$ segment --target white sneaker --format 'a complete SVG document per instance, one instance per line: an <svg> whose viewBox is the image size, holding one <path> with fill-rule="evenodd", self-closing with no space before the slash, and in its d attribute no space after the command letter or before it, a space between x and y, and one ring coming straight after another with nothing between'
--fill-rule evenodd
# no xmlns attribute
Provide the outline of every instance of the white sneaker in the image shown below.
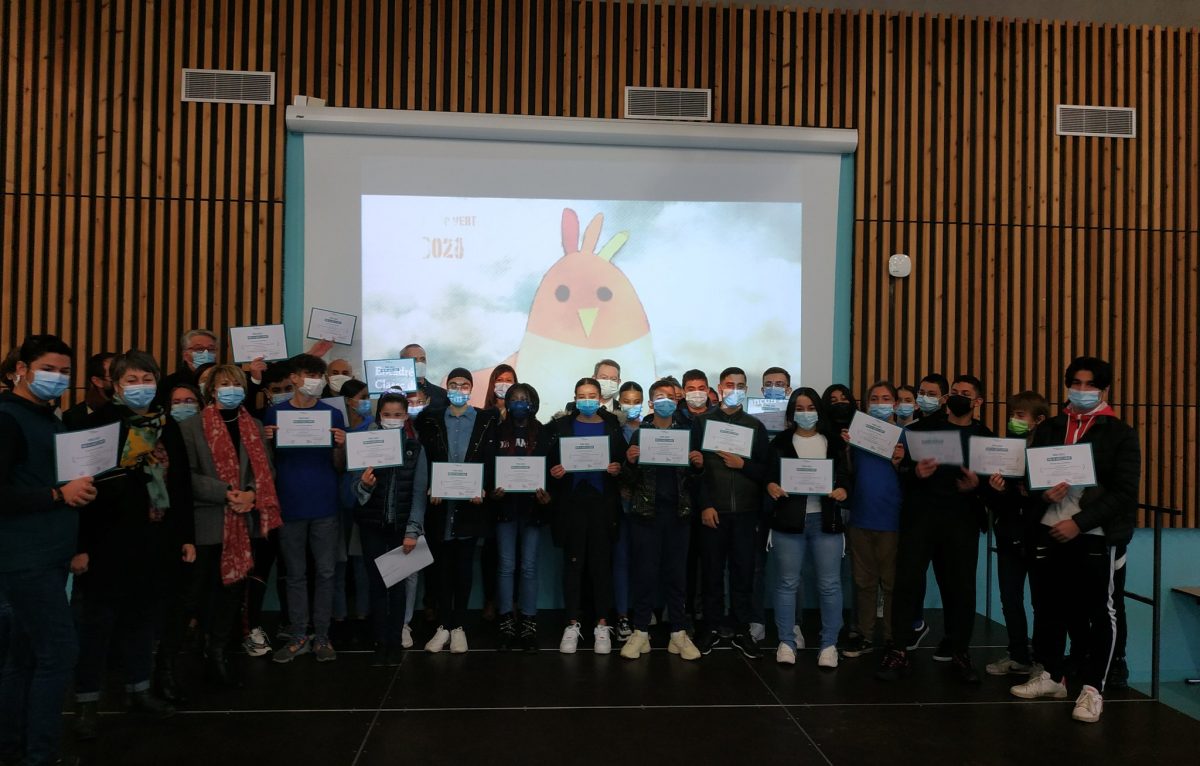
<svg viewBox="0 0 1200 766"><path fill-rule="evenodd" d="M464 630L461 628L455 628L450 633L450 652L453 654L462 654L468 652L468 645Z"/></svg>
<svg viewBox="0 0 1200 766"><path fill-rule="evenodd" d="M432 653L437 653L446 649L450 642L450 632L446 630L443 626L439 626L434 635L425 645L425 651Z"/></svg>
<svg viewBox="0 0 1200 766"><path fill-rule="evenodd" d="M597 654L610 654L612 647L611 635L613 630L611 626L605 625L597 625L594 631L594 652Z"/></svg>
<svg viewBox="0 0 1200 766"><path fill-rule="evenodd" d="M678 655L684 660L690 661L699 659L702 655L685 630L682 630L671 633L668 648L669 653Z"/></svg>
<svg viewBox="0 0 1200 766"><path fill-rule="evenodd" d="M621 656L627 659L637 659L644 654L650 653L651 648L647 631L635 630L632 635L625 643L620 652Z"/></svg>
<svg viewBox="0 0 1200 766"><path fill-rule="evenodd" d="M402 632L402 648L409 649L414 645L410 625L404 624Z"/></svg>
<svg viewBox="0 0 1200 766"><path fill-rule="evenodd" d="M806 642L800 625L796 624L793 630L795 642L798 650L802 650L806 648Z"/></svg>
<svg viewBox="0 0 1200 766"><path fill-rule="evenodd" d="M573 654L577 651L577 647L581 637L581 629L579 623L571 623L565 629L560 643L559 650L562 653Z"/></svg>
<svg viewBox="0 0 1200 766"><path fill-rule="evenodd" d="M1032 669L1031 665L1026 665L1016 661L1007 654L1002 658L985 666L985 670L989 675L1000 676L1011 674L1019 674L1024 675L1029 674Z"/></svg>
<svg viewBox="0 0 1200 766"><path fill-rule="evenodd" d="M1091 723L1099 721L1103 707L1103 699L1099 691L1094 687L1085 685L1077 699L1072 716L1075 720Z"/></svg>
<svg viewBox="0 0 1200 766"><path fill-rule="evenodd" d="M253 657L263 656L271 652L271 648L269 640L264 630L260 627L254 627L244 640L243 645L246 654Z"/></svg>
<svg viewBox="0 0 1200 766"><path fill-rule="evenodd" d="M749 632L751 637L757 642L762 642L765 638L765 625L761 623L751 622L749 625Z"/></svg>
<svg viewBox="0 0 1200 766"><path fill-rule="evenodd" d="M779 664L794 665L796 660L795 652L791 647L786 644L781 642L778 646L776 653L776 662Z"/></svg>
<svg viewBox="0 0 1200 766"><path fill-rule="evenodd" d="M1012 686L1009 691L1015 696L1025 699L1035 699L1043 697L1048 697L1056 699L1063 699L1067 697L1067 690L1064 684L1054 681L1048 672L1043 671L1037 675L1031 675L1028 681L1023 684Z"/></svg>
<svg viewBox="0 0 1200 766"><path fill-rule="evenodd" d="M818 663L819 667L830 668L834 668L838 667L838 651L836 647L831 645L822 649L819 654L818 659Z"/></svg>

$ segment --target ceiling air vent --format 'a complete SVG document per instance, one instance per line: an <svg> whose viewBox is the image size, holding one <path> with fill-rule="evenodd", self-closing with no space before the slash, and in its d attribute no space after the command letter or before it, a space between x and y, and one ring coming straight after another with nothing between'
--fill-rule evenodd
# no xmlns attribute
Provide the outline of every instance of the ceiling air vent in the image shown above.
<svg viewBox="0 0 1200 766"><path fill-rule="evenodd" d="M275 100L275 72L267 72L197 69L183 69L182 82L182 101L201 102L273 105Z"/></svg>
<svg viewBox="0 0 1200 766"><path fill-rule="evenodd" d="M1057 108L1056 119L1056 135L1104 137L1113 138L1136 138L1136 110L1132 108L1067 105L1059 104Z"/></svg>
<svg viewBox="0 0 1200 766"><path fill-rule="evenodd" d="M711 89L639 87L627 86L625 90L625 100L624 117L630 119L668 120L687 121L712 121Z"/></svg>

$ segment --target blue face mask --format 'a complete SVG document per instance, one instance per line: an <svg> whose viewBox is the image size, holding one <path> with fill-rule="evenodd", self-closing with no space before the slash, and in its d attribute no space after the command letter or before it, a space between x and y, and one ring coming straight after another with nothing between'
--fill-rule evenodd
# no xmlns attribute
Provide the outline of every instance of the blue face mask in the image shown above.
<svg viewBox="0 0 1200 766"><path fill-rule="evenodd" d="M198 367L215 362L216 358L214 352L205 350L200 351L192 351L192 359L194 367Z"/></svg>
<svg viewBox="0 0 1200 766"><path fill-rule="evenodd" d="M931 396L917 396L917 403L921 410L925 414L931 414L937 411L941 407L940 398Z"/></svg>
<svg viewBox="0 0 1200 766"><path fill-rule="evenodd" d="M122 402L131 409L138 410L147 408L153 401L157 393L157 386L152 384L138 384L134 385L125 386L121 395Z"/></svg>
<svg viewBox="0 0 1200 766"><path fill-rule="evenodd" d="M456 407L461 407L467 404L470 398L469 392L451 389L447 393L450 404Z"/></svg>
<svg viewBox="0 0 1200 766"><path fill-rule="evenodd" d="M222 386L217 389L215 398L220 406L225 409L233 409L241 405L245 398L245 392L243 388L239 386Z"/></svg>
<svg viewBox="0 0 1200 766"><path fill-rule="evenodd" d="M579 412L586 416L591 416L596 414L600 407L600 401L597 399L580 399L576 401L576 407Z"/></svg>
<svg viewBox="0 0 1200 766"><path fill-rule="evenodd" d="M879 403L870 405L869 410L869 414L877 419L886 420L890 418L894 413L894 406L891 404L882 404Z"/></svg>
<svg viewBox="0 0 1200 766"><path fill-rule="evenodd" d="M361 417L365 418L370 416L372 407L372 403L368 398L363 400L360 400L355 403L355 407L357 414Z"/></svg>
<svg viewBox="0 0 1200 766"><path fill-rule="evenodd" d="M277 405L288 402L293 398L294 392L282 392L271 395L271 402L273 405Z"/></svg>
<svg viewBox="0 0 1200 766"><path fill-rule="evenodd" d="M531 402L524 400L519 400L508 403L507 408L510 414L519 419L524 419L530 415L532 408Z"/></svg>
<svg viewBox="0 0 1200 766"><path fill-rule="evenodd" d="M806 430L810 430L814 428L818 421L818 413L814 411L795 412L795 421L798 427Z"/></svg>
<svg viewBox="0 0 1200 766"><path fill-rule="evenodd" d="M677 404L673 399L666 397L658 399L653 402L653 410L656 415L663 418L669 418L676 412Z"/></svg>
<svg viewBox="0 0 1200 766"><path fill-rule="evenodd" d="M782 400L788 397L787 396L785 388L779 387L771 386L764 388L764 395L766 399L777 400Z"/></svg>
<svg viewBox="0 0 1200 766"><path fill-rule="evenodd" d="M172 417L178 422L182 422L198 414L199 410L199 405L194 403L181 403L172 405L171 412Z"/></svg>
<svg viewBox="0 0 1200 766"><path fill-rule="evenodd" d="M628 405L622 405L621 408L626 416L627 420L637 420L641 418L643 406L642 404Z"/></svg>
<svg viewBox="0 0 1200 766"><path fill-rule="evenodd" d="M1096 390L1088 390L1068 389L1068 399L1073 409L1078 412L1088 412L1095 408L1101 401L1100 391Z"/></svg>
<svg viewBox="0 0 1200 766"><path fill-rule="evenodd" d="M44 401L50 401L58 398L68 389L70 382L69 376L61 373L43 370L38 370L33 372L32 378L29 382L30 389L35 396Z"/></svg>
<svg viewBox="0 0 1200 766"><path fill-rule="evenodd" d="M732 408L740 406L744 401L746 397L746 391L736 388L723 392L723 402L726 407Z"/></svg>
<svg viewBox="0 0 1200 766"><path fill-rule="evenodd" d="M899 418L906 419L910 418L914 415L915 409L915 404L907 403L896 404L895 413Z"/></svg>

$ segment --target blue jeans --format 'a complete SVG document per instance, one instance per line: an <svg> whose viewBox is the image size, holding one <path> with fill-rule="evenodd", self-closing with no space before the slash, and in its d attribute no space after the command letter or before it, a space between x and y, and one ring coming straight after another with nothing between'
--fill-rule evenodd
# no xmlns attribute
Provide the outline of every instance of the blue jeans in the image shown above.
<svg viewBox="0 0 1200 766"><path fill-rule="evenodd" d="M62 704L78 655L78 642L71 609L66 596L67 567L61 566L35 570L0 573L0 646L8 646L0 661L0 757L17 761L24 752L25 763L52 763L58 755L62 732Z"/></svg>
<svg viewBox="0 0 1200 766"><path fill-rule="evenodd" d="M514 600L514 579L517 563L517 555L520 550L520 579L518 608L521 616L534 617L537 613L538 587L537 571L541 526L520 519L496 524L496 537L498 557L497 576L497 606L500 614L505 615L511 613Z"/></svg>
<svg viewBox="0 0 1200 766"><path fill-rule="evenodd" d="M312 604L312 621L316 638L327 638L331 619L339 519L335 514L324 518L286 521L280 531L280 543L285 572L288 612L291 623L290 631L293 636L306 636L310 616L307 580L307 551L311 549L316 571L315 586Z"/></svg>
<svg viewBox="0 0 1200 766"><path fill-rule="evenodd" d="M420 572L412 574L403 581L406 593L405 600L405 604L404 625L409 625L413 618L418 589L418 579Z"/></svg>
<svg viewBox="0 0 1200 766"><path fill-rule="evenodd" d="M619 523L617 538L613 545L612 556L612 574L614 593L614 606L618 616L630 616L631 578L631 520L629 514L629 501L623 501L623 510Z"/></svg>
<svg viewBox="0 0 1200 766"><path fill-rule="evenodd" d="M794 632L797 595L801 585L801 574L806 556L812 554L814 560L821 615L820 648L824 648L835 645L843 620L843 604L841 586L841 561L845 550L843 534L826 534L820 530L820 514L811 514L806 519L804 533L785 533L774 529L771 534L772 552L776 560L777 572L774 602L774 615L780 641L795 650Z"/></svg>

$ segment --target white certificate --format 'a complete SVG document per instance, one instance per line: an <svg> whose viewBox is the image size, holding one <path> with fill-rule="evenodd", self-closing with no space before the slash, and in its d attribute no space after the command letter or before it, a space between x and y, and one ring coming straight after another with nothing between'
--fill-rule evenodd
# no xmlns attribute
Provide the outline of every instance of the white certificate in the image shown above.
<svg viewBox="0 0 1200 766"><path fill-rule="evenodd" d="M341 313L313 307L310 313L310 319L306 335L308 339L332 341L344 345L351 345L353 341L357 319L355 315Z"/></svg>
<svg viewBox="0 0 1200 766"><path fill-rule="evenodd" d="M689 461L688 457L690 450L690 430L649 428L643 427L639 429L639 462L644 465L687 466Z"/></svg>
<svg viewBox="0 0 1200 766"><path fill-rule="evenodd" d="M477 463L442 463L434 462L432 466L431 488L430 493L433 498L468 500L483 496L484 465Z"/></svg>
<svg viewBox="0 0 1200 766"><path fill-rule="evenodd" d="M904 432L902 428L864 413L856 411L849 428L849 443L853 446L891 460L896 445Z"/></svg>
<svg viewBox="0 0 1200 766"><path fill-rule="evenodd" d="M788 399L747 398L745 402L745 412L762 422L769 432L776 433L785 430L786 426L785 415Z"/></svg>
<svg viewBox="0 0 1200 766"><path fill-rule="evenodd" d="M321 402L339 411L342 415L344 423L349 424L349 418L345 398L341 396L334 396L320 399Z"/></svg>
<svg viewBox="0 0 1200 766"><path fill-rule="evenodd" d="M116 467L119 458L120 438L120 423L113 423L102 427L80 431L56 434L55 439L55 451L58 481L64 483L77 478L95 476Z"/></svg>
<svg viewBox="0 0 1200 766"><path fill-rule="evenodd" d="M407 392L417 391L417 377L414 359L408 359L372 360L364 360L364 376L368 386L369 394L381 394L393 389L398 389Z"/></svg>
<svg viewBox="0 0 1200 766"><path fill-rule="evenodd" d="M400 546L376 558L375 563L385 584L389 588L433 563L433 557L426 538L422 535L418 538L415 547L407 555Z"/></svg>
<svg viewBox="0 0 1200 766"><path fill-rule="evenodd" d="M1027 449L1026 453L1028 462L1030 489L1048 489L1064 482L1074 487L1088 487L1097 485L1092 447L1087 443L1081 444Z"/></svg>
<svg viewBox="0 0 1200 766"><path fill-rule="evenodd" d="M539 489L545 489L546 477L546 458L539 456L497 456L496 461L496 486L508 493L532 493Z"/></svg>
<svg viewBox="0 0 1200 766"><path fill-rule="evenodd" d="M277 428L274 445L278 448L301 447L330 447L332 443L332 414L331 410L314 408L306 410L277 410L276 415Z"/></svg>
<svg viewBox="0 0 1200 766"><path fill-rule="evenodd" d="M561 437L560 442L560 448L561 466L568 472L606 471L610 463L610 447L609 436L587 436L585 437Z"/></svg>
<svg viewBox="0 0 1200 766"><path fill-rule="evenodd" d="M1005 438L995 438L972 436L969 441L969 463L971 470L982 476L990 476L996 474L1008 477L1024 477L1026 462L1025 452L1027 444L1025 439Z"/></svg>
<svg viewBox="0 0 1200 766"><path fill-rule="evenodd" d="M403 449L400 429L381 429L346 433L347 470L361 470L367 468L379 468L403 465Z"/></svg>
<svg viewBox="0 0 1200 766"><path fill-rule="evenodd" d="M833 492L833 461L829 459L803 459L781 458L781 488L790 495L828 495Z"/></svg>
<svg viewBox="0 0 1200 766"><path fill-rule="evenodd" d="M945 430L939 431L914 431L910 429L906 435L906 448L913 461L919 462L926 459L933 459L940 465L962 466L964 462L961 434L956 431Z"/></svg>
<svg viewBox="0 0 1200 766"><path fill-rule="evenodd" d="M701 449L705 451L724 451L747 458L751 457L754 434L754 429L723 422L714 421L710 419L705 421L705 427Z"/></svg>
<svg viewBox="0 0 1200 766"><path fill-rule="evenodd" d="M284 325L279 324L247 327L234 327L229 329L234 364L248 363L260 358L267 362L285 360L289 358L286 342Z"/></svg>

